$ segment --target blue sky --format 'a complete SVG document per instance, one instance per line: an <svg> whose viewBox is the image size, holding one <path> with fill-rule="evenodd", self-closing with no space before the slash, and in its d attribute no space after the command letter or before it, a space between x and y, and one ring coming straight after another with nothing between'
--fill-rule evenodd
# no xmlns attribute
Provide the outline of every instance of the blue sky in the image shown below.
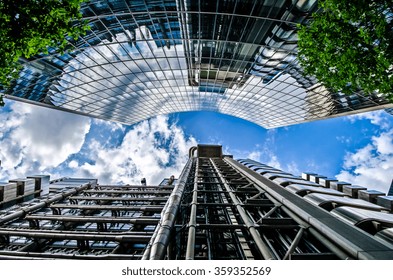
<svg viewBox="0 0 393 280"><path fill-rule="evenodd" d="M336 118L267 130L248 121L225 115L212 112L188 112L155 117L132 126L128 126L12 101L6 100L6 106L0 109L0 155L2 163L0 171L0 180L4 181L33 174L50 174L52 179L64 176L89 177L98 178L100 183L139 183L142 177L147 177L148 183L156 184L166 177L179 175L188 155L188 148L199 143L222 144L226 153L233 154L235 158L251 158L297 175L304 171L312 172L387 192L393 177L393 117L382 110L346 117Z"/></svg>

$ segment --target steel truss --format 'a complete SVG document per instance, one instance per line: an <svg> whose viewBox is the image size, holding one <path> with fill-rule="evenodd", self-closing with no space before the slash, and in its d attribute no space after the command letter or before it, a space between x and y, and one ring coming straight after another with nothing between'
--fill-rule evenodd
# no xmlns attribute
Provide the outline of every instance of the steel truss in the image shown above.
<svg viewBox="0 0 393 280"><path fill-rule="evenodd" d="M350 258L350 256L334 245L288 209L222 158L195 158L192 169L194 176L190 176L185 189L176 225L176 232L172 240L171 250L167 256L180 259L320 259Z"/></svg>
<svg viewBox="0 0 393 280"><path fill-rule="evenodd" d="M16 211L9 211L0 216L0 259L47 259L60 258L67 259L71 258L84 259L141 259L143 251L152 237L154 230L160 219L160 214L174 186L102 186L89 183L64 193L41 198L32 206L23 207Z"/></svg>

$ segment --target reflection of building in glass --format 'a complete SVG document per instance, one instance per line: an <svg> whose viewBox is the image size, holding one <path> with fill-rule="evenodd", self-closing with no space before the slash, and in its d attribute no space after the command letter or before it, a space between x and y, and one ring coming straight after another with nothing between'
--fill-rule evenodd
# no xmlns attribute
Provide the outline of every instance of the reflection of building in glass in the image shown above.
<svg viewBox="0 0 393 280"><path fill-rule="evenodd" d="M392 182L388 192L388 196L392 196L393 198L393 179Z"/></svg>
<svg viewBox="0 0 393 280"><path fill-rule="evenodd" d="M7 92L2 91L9 98L46 106L99 118L131 124L155 115L186 111L206 110L215 111L239 117L269 128L364 111L392 107L389 103L377 94L365 97L359 91L350 96L331 92L320 84L315 79L304 74L296 59L297 49L296 24L306 22L308 15L316 9L316 1L293 0L289 1L231 0L210 1L170 0L166 1L146 0L109 0L85 2L82 6L82 12L92 28L86 36L76 41L69 37L69 50L63 54L49 48L49 55L38 55L28 60L20 60L24 67L19 78Z"/></svg>
<svg viewBox="0 0 393 280"><path fill-rule="evenodd" d="M25 179L11 180L7 183L0 183L0 259L177 259L249 259L393 259L393 197L377 191L311 173L304 173L299 177L251 160L234 160L231 156L222 154L221 146L211 145L199 145L190 149L190 157L178 179L171 176L163 180L159 187L143 184L138 186L122 185L101 185L94 179L79 179L65 178L49 182L49 176L32 176Z"/></svg>
<svg viewBox="0 0 393 280"><path fill-rule="evenodd" d="M386 112L392 115L393 115L393 108L392 108L385 109Z"/></svg>

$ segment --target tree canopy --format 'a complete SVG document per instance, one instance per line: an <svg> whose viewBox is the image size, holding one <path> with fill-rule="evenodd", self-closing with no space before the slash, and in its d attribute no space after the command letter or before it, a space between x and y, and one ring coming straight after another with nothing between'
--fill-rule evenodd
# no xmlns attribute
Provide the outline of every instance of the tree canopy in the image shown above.
<svg viewBox="0 0 393 280"><path fill-rule="evenodd" d="M298 35L299 60L306 73L314 76L326 86L334 91L340 91L348 93L362 89L367 95L374 92L384 94L392 103L393 99L393 0L320 0L319 5L320 9L313 14L309 24L300 25Z"/></svg>
<svg viewBox="0 0 393 280"><path fill-rule="evenodd" d="M81 35L85 33L88 28L87 22L81 20L82 16L80 9L80 4L86 0L0 0L0 84L5 87L9 86L12 80L18 77L21 67L17 60L22 57L27 58L40 53L48 53L48 47L53 47L63 51L67 44L67 36L77 39ZM0 96L0 102L3 103L2 96Z"/></svg>

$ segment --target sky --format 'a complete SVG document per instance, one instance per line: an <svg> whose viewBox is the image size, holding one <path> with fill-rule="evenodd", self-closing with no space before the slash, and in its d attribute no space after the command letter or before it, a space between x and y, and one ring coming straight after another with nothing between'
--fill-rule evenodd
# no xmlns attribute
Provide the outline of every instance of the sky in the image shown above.
<svg viewBox="0 0 393 280"><path fill-rule="evenodd" d="M377 190L387 192L393 179L393 116L381 110L356 115L306 123L268 130L245 120L213 112L187 112L154 117L130 126L120 124L13 101L6 100L6 106L0 109L0 182L36 174L49 174L53 180L62 177L75 177L98 178L100 184L138 184L144 176L149 184L157 184L172 175L179 176L183 167L187 160L189 148L198 144L221 144L226 154L232 154L236 159L249 158L297 175L307 171Z"/></svg>

